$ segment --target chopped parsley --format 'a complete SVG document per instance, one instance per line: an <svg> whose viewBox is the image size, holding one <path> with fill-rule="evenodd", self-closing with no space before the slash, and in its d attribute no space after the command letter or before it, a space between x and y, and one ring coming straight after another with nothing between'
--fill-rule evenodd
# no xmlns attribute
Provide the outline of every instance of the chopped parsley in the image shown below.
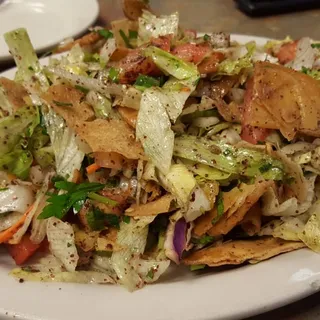
<svg viewBox="0 0 320 320"><path fill-rule="evenodd" d="M120 36L121 36L127 48L133 48L131 44L130 45L130 41L129 39L122 29L120 29L119 32Z"/></svg>
<svg viewBox="0 0 320 320"><path fill-rule="evenodd" d="M191 265L190 268L191 271L195 271L203 269L207 266L203 264L199 264L201 265Z"/></svg>
<svg viewBox="0 0 320 320"><path fill-rule="evenodd" d="M73 104L68 102L64 102L53 100L53 102L55 105L64 107L65 106L73 106Z"/></svg>
<svg viewBox="0 0 320 320"><path fill-rule="evenodd" d="M203 37L204 41L209 41L210 40L210 36L207 34L206 33Z"/></svg>
<svg viewBox="0 0 320 320"><path fill-rule="evenodd" d="M123 222L127 224L131 223L130 222L130 216L123 216Z"/></svg>
<svg viewBox="0 0 320 320"><path fill-rule="evenodd" d="M217 216L212 220L212 224L214 224L219 221L222 216L223 216L224 210L223 193L224 192L220 191L216 199L217 207Z"/></svg>
<svg viewBox="0 0 320 320"><path fill-rule="evenodd" d="M106 29L99 29L97 32L99 35L106 39L113 38L113 33L110 31Z"/></svg>
<svg viewBox="0 0 320 320"><path fill-rule="evenodd" d="M264 173L268 171L272 168L272 164L270 163L267 163L263 164L260 168L259 166L259 171L262 173Z"/></svg>
<svg viewBox="0 0 320 320"><path fill-rule="evenodd" d="M151 279L155 278L154 277L154 273L155 275L156 269L153 267L151 267L148 272L146 276L147 277Z"/></svg>
<svg viewBox="0 0 320 320"><path fill-rule="evenodd" d="M35 71L34 70L32 66L30 66L27 68L31 71Z"/></svg>
<svg viewBox="0 0 320 320"><path fill-rule="evenodd" d="M313 48L320 48L320 43L312 43L311 46Z"/></svg>
<svg viewBox="0 0 320 320"><path fill-rule="evenodd" d="M214 237L213 236L205 235L200 238L192 238L191 241L193 244L204 245L206 245L213 242L214 241Z"/></svg>
<svg viewBox="0 0 320 320"><path fill-rule="evenodd" d="M75 88L85 94L87 94L89 91L90 90L86 88L79 85L75 85Z"/></svg>
<svg viewBox="0 0 320 320"><path fill-rule="evenodd" d="M109 71L108 77L110 81L115 82L113 83L118 83L119 81L119 70L118 70L113 67L111 67Z"/></svg>
<svg viewBox="0 0 320 320"><path fill-rule="evenodd" d="M94 192L89 192L87 196L88 196L89 199L95 200L99 202L113 207L117 205L118 204L117 201L115 201L111 199L101 195Z"/></svg>
<svg viewBox="0 0 320 320"><path fill-rule="evenodd" d="M152 77L140 74L136 80L135 82L135 86L139 89L145 90L143 89L148 88L155 86L160 86L160 81Z"/></svg>
<svg viewBox="0 0 320 320"><path fill-rule="evenodd" d="M119 229L119 225L120 221L118 216L114 214L107 214L97 208L93 208L87 213L86 218L88 223L92 231L100 231L104 229L106 225L115 227Z"/></svg>
<svg viewBox="0 0 320 320"><path fill-rule="evenodd" d="M129 39L137 39L138 35L138 32L133 30L129 30Z"/></svg>
<svg viewBox="0 0 320 320"><path fill-rule="evenodd" d="M59 180L53 183L56 189L65 191L65 193L59 194L49 194L48 193L49 197L47 201L47 205L37 219L46 219L50 217L56 217L60 219L66 215L69 210L73 208L75 213L79 212L84 202L90 193L104 189L104 184L96 183L92 183L88 182L79 184L74 183L63 180Z"/></svg>

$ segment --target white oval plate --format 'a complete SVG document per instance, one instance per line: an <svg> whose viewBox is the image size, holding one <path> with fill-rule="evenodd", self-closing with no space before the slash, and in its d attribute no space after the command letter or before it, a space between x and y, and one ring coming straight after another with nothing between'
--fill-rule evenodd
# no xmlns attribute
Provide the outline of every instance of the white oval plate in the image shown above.
<svg viewBox="0 0 320 320"><path fill-rule="evenodd" d="M1 28L0 45L0 62L11 59L7 46L2 35L6 32L18 28L23 27L27 29L36 51L42 51L50 48L67 38L79 35L95 22L99 11L97 0L78 0L74 1L68 0L4 0L0 5L0 24Z"/></svg>
<svg viewBox="0 0 320 320"><path fill-rule="evenodd" d="M21 284L16 280L7 275L14 266L10 258L0 252L0 319L9 319L15 316L20 319L37 320L76 320L100 319L125 320L131 319L148 320L218 320L239 319L271 310L305 297L320 290L320 256L307 249L303 249L293 252L284 254L256 265L249 265L226 270L214 269L210 272L200 273L191 272L185 266L175 267L156 284L147 286L141 290L131 293L118 286L104 285L89 285L58 283L51 284L26 282ZM235 35L231 38L242 43L253 40L262 45L268 39L248 36ZM15 68L1 74L8 77L14 77ZM47 63L47 58L41 61Z"/></svg>

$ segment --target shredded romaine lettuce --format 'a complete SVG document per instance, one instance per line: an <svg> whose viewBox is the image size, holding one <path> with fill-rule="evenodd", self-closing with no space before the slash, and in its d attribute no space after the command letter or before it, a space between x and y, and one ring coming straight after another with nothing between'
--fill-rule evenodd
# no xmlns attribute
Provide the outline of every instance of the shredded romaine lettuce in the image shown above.
<svg viewBox="0 0 320 320"><path fill-rule="evenodd" d="M204 138L201 138L189 135L183 135L175 139L174 154L176 156L187 159L213 167L225 172L243 175L252 177L262 175L265 179L280 180L283 178L283 165L281 161L277 160L262 152L256 150L243 148L236 148L222 141L215 141Z"/></svg>
<svg viewBox="0 0 320 320"><path fill-rule="evenodd" d="M43 74L42 69L27 32L25 28L21 28L5 33L4 36L5 40L14 59L18 69L16 75L15 80L23 82L30 82L35 83L34 79L38 79L37 80L42 88L48 88L49 84L47 79L45 75Z"/></svg>
<svg viewBox="0 0 320 320"><path fill-rule="evenodd" d="M251 68L253 65L252 58L255 51L256 47L255 43L251 42L247 44L246 45L247 53L243 56L235 60L229 59L227 59L221 62L218 69L217 75L235 75L240 73L243 69L247 68Z"/></svg>
<svg viewBox="0 0 320 320"><path fill-rule="evenodd" d="M67 127L63 118L56 114L54 110L50 108L48 112L44 115L44 119L48 134L49 134L53 150L55 156L56 168L57 174L67 179L72 179L75 169L79 170L81 166L85 154L81 151L77 142L75 133L71 128Z"/></svg>
<svg viewBox="0 0 320 320"><path fill-rule="evenodd" d="M138 45L144 44L149 41L152 37L155 38L166 35L171 34L175 36L178 34L179 16L178 12L172 14L167 16L163 15L158 17L154 15L148 11L143 11L142 15L138 20L139 24L138 33Z"/></svg>
<svg viewBox="0 0 320 320"><path fill-rule="evenodd" d="M141 142L145 152L151 161L159 170L165 174L169 172L172 156L174 141L174 134L171 128L171 123L163 103L163 93L156 88L149 88L143 93L139 112L138 114L136 130L137 137Z"/></svg>
<svg viewBox="0 0 320 320"><path fill-rule="evenodd" d="M47 237L49 242L50 248L51 253L58 259L63 263L66 270L70 272L74 272L77 266L78 261L79 257L75 244L75 240L74 231L72 227L69 223L61 221L61 220L54 217L50 217L47 222Z"/></svg>
<svg viewBox="0 0 320 320"><path fill-rule="evenodd" d="M112 108L112 106L111 97L108 98L97 92L93 91L89 91L86 97L87 102L92 105L95 112L96 118L105 119L117 119L120 117L116 113Z"/></svg>
<svg viewBox="0 0 320 320"><path fill-rule="evenodd" d="M166 189L176 197L181 208L184 208L184 210L187 210L192 193L196 186L196 181L192 173L181 163L179 164L175 164L171 165L170 170L166 175L159 173L159 178L162 185Z"/></svg>

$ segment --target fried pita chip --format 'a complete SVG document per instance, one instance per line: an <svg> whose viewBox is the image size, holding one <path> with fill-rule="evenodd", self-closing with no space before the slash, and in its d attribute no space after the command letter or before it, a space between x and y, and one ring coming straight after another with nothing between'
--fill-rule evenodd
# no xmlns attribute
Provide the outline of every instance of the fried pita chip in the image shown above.
<svg viewBox="0 0 320 320"><path fill-rule="evenodd" d="M121 116L126 122L128 124L132 127L135 128L136 126L137 117L138 113L138 110L133 109L124 107L118 107L117 109Z"/></svg>
<svg viewBox="0 0 320 320"><path fill-rule="evenodd" d="M122 0L122 6L123 12L126 17L131 20L138 20L138 19L142 14L144 9L145 10L150 11L150 7L147 1L139 0Z"/></svg>
<svg viewBox="0 0 320 320"><path fill-rule="evenodd" d="M273 185L274 181L263 181L259 180L254 185L250 185L240 184L242 185L241 189L244 194L245 195L245 201L239 201L238 204L242 205L235 208L236 207L229 208L233 213L228 215L228 211L224 213L223 217L215 224L212 227L208 232L209 235L214 236L224 235L226 234L242 221L245 215L248 211L259 199L263 195L267 188ZM244 196L241 194L241 200L243 200Z"/></svg>
<svg viewBox="0 0 320 320"><path fill-rule="evenodd" d="M85 47L90 46L96 43L103 38L102 37L98 32L91 32L78 39L71 42L69 42L65 44L63 44L56 49L55 48L54 53L60 53L71 50L72 47L78 44L82 47Z"/></svg>
<svg viewBox="0 0 320 320"><path fill-rule="evenodd" d="M281 239L270 237L266 237L256 240L242 240L226 242L219 246L206 248L199 251L195 251L183 260L184 264L189 265L195 265L202 264L210 266L235 265L241 264L247 261L250 263L256 263L270 258L279 254L299 249L305 247L305 244L301 242L287 241Z"/></svg>
<svg viewBox="0 0 320 320"><path fill-rule="evenodd" d="M113 152L96 152L94 153L95 163L101 167L119 170L129 168L136 167L136 161L127 159L121 155L117 153Z"/></svg>
<svg viewBox="0 0 320 320"><path fill-rule="evenodd" d="M259 203L256 203L256 204L252 206L246 214L244 218L241 223L241 227L245 233L246 232L249 236L252 236L256 234L260 231L261 227L261 219L262 213L261 208Z"/></svg>
<svg viewBox="0 0 320 320"><path fill-rule="evenodd" d="M123 20L116 20L111 22L112 30L114 37L116 41L117 47L126 47L126 44L123 38L120 33L120 29L128 38L129 32L129 30L133 31L137 31L138 29L138 22L136 21L132 21L125 19L121 19Z"/></svg>
<svg viewBox="0 0 320 320"><path fill-rule="evenodd" d="M4 77L0 77L0 86L3 90L12 108L12 110L4 110L10 113L14 113L16 111L21 107L25 106L26 104L24 100L24 98L28 96L28 93L26 89L20 84L12 80L8 79ZM0 106L0 110L1 108L3 106Z"/></svg>
<svg viewBox="0 0 320 320"><path fill-rule="evenodd" d="M148 181L143 187L143 189L148 195L147 201L149 202L153 201L158 198L161 194L161 188L156 182L152 181Z"/></svg>
<svg viewBox="0 0 320 320"><path fill-rule="evenodd" d="M74 128L76 132L91 148L95 152L114 152L122 155L128 159L139 159L146 160L141 144L135 140L135 132L123 120L107 120L97 119L91 122L83 122Z"/></svg>
<svg viewBox="0 0 320 320"><path fill-rule="evenodd" d="M168 194L154 201L146 203L147 204L137 205L133 205L125 211L126 215L135 217L140 216L154 216L163 213L167 213L171 211L175 210L175 198L170 194Z"/></svg>
<svg viewBox="0 0 320 320"><path fill-rule="evenodd" d="M96 242L95 249L97 251L108 251L112 252L115 251L119 251L123 249L122 247L117 244L117 238L118 230L115 228L109 228L106 234L102 235L99 236Z"/></svg>
<svg viewBox="0 0 320 320"><path fill-rule="evenodd" d="M217 210L215 206L212 210L201 216L195 221L194 234L199 237L205 234L211 227L212 229L212 223L213 219L217 217ZM228 211L234 204L237 198L241 195L241 191L236 187L231 190L231 191L223 193L224 212Z"/></svg>
<svg viewBox="0 0 320 320"><path fill-rule="evenodd" d="M50 87L47 92L42 95L42 99L52 107L58 115L59 114L62 118L64 118L68 126L74 129L79 122L84 121L93 120L95 116L93 109L87 103L83 102L84 94L78 90L73 87L68 85L58 84Z"/></svg>

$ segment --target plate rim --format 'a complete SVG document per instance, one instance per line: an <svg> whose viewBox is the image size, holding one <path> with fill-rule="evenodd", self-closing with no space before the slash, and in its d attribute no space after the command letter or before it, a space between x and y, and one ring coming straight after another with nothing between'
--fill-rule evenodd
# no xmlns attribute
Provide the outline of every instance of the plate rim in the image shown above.
<svg viewBox="0 0 320 320"><path fill-rule="evenodd" d="M88 1L91 1L90 7L90 11L86 11L87 14L83 16L87 17L86 22L80 27L82 28L77 28L77 31L71 32L62 36L61 41L68 38L73 37L77 37L84 33L97 19L99 15L99 5L98 0L80 0L82 1L77 0L77 5L81 4L86 3L86 8L88 5L87 6ZM39 53L43 52L52 48L60 42L52 41L47 43L49 44L39 46L34 50ZM0 54L0 63L2 63L13 60L11 55L8 52L5 56ZM4 5L8 5L6 2ZM1 36L3 36L2 33Z"/></svg>

